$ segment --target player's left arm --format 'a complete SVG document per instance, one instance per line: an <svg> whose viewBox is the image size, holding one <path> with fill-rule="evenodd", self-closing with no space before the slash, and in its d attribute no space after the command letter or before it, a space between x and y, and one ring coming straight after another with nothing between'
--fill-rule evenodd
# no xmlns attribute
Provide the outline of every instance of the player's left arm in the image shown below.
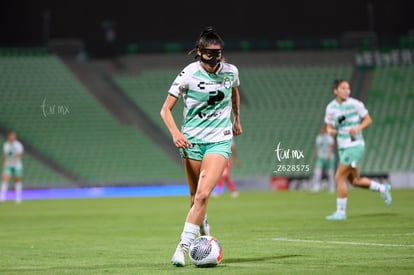
<svg viewBox="0 0 414 275"><path fill-rule="evenodd" d="M236 136L242 134L242 128L240 120L240 95L238 87L232 87L232 112L234 121L233 122L233 134Z"/></svg>
<svg viewBox="0 0 414 275"><path fill-rule="evenodd" d="M17 154L15 155L14 160L16 161L20 159L21 159L22 156L24 151L23 146L24 145L19 145Z"/></svg>
<svg viewBox="0 0 414 275"><path fill-rule="evenodd" d="M355 103L355 107L356 111L361 118L362 118L361 123L357 126L349 130L349 134L354 137L357 133L366 128L372 123L372 120L364 103L360 101L356 101Z"/></svg>
<svg viewBox="0 0 414 275"><path fill-rule="evenodd" d="M351 136L355 136L357 133L366 128L370 125L371 125L372 121L372 120L369 114L368 114L364 116L360 124L356 127L350 129L349 133Z"/></svg>

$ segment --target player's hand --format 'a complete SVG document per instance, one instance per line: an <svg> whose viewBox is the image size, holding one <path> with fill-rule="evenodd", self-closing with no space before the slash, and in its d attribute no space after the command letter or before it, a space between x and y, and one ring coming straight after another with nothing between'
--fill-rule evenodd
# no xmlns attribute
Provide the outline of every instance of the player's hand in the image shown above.
<svg viewBox="0 0 414 275"><path fill-rule="evenodd" d="M177 148L188 148L192 147L192 145L187 139L181 132L179 132L173 135L173 142Z"/></svg>
<svg viewBox="0 0 414 275"><path fill-rule="evenodd" d="M329 135L333 136L334 138L336 135L337 131L334 129L331 128L327 130Z"/></svg>
<svg viewBox="0 0 414 275"><path fill-rule="evenodd" d="M242 134L243 130L242 132L242 128L240 123L241 122L235 121L233 125L233 135L237 136Z"/></svg>
<svg viewBox="0 0 414 275"><path fill-rule="evenodd" d="M353 129L352 127L349 131L349 134L354 137L355 136L356 136L359 131L359 128L355 127Z"/></svg>

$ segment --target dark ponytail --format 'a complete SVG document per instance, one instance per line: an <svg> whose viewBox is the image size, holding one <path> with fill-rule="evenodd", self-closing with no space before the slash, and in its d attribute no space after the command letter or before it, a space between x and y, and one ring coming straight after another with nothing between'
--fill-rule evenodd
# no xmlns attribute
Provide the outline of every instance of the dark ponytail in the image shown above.
<svg viewBox="0 0 414 275"><path fill-rule="evenodd" d="M331 90L336 90L342 82L348 82L347 80L343 79L335 79L333 85L333 89Z"/></svg>
<svg viewBox="0 0 414 275"><path fill-rule="evenodd" d="M215 30L213 26L209 26L205 28L204 28L195 42L195 48L192 49L188 54L190 55L197 52L197 49L201 49L206 47L208 45L217 44L221 46L222 49L224 46L224 42L220 36ZM196 54L196 58L198 57Z"/></svg>

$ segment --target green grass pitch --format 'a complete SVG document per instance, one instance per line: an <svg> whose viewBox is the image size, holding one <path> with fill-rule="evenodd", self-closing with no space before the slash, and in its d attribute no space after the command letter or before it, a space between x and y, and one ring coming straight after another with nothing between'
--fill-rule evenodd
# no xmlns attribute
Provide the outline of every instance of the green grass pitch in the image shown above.
<svg viewBox="0 0 414 275"><path fill-rule="evenodd" d="M0 274L250 274L414 274L414 190L393 190L393 205L387 208L378 193L365 190L354 189L349 192L347 221L326 221L325 216L334 212L336 196L327 192L313 193L302 191L278 192L243 192L234 200L227 194L210 199L208 213L213 235L222 243L224 253L222 263L213 268L198 268L192 265L187 257L187 266L182 268L171 266L170 260L180 235L189 205L188 197L164 197L81 199L24 201L19 206L10 201L0 205Z"/></svg>

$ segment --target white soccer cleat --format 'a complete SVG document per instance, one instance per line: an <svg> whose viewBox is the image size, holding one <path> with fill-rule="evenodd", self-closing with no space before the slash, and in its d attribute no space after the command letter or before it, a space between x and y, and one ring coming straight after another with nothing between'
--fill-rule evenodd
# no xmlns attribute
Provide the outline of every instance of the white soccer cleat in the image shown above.
<svg viewBox="0 0 414 275"><path fill-rule="evenodd" d="M171 262L174 266L179 267L184 267L185 265L185 252L183 248L182 248L180 244L177 247L175 252L171 260Z"/></svg>
<svg viewBox="0 0 414 275"><path fill-rule="evenodd" d="M387 183L383 185L385 186L385 188L384 192L381 192L381 197L385 200L385 204L388 206L390 206L392 202L391 189L391 185Z"/></svg>
<svg viewBox="0 0 414 275"><path fill-rule="evenodd" d="M210 236L210 226L207 221L205 218L200 226L200 235L203 236Z"/></svg>
<svg viewBox="0 0 414 275"><path fill-rule="evenodd" d="M344 214L336 212L333 213L333 214L326 217L326 220L346 220L347 218L348 217Z"/></svg>

